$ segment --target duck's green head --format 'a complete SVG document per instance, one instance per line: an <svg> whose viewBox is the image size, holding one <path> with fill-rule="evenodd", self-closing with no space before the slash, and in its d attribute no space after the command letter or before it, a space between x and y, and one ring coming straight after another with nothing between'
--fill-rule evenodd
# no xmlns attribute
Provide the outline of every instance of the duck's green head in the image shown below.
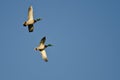
<svg viewBox="0 0 120 80"><path fill-rule="evenodd" d="M37 18L36 21L38 21L42 20L42 18Z"/></svg>
<svg viewBox="0 0 120 80"><path fill-rule="evenodd" d="M52 44L48 44L47 46L54 46Z"/></svg>

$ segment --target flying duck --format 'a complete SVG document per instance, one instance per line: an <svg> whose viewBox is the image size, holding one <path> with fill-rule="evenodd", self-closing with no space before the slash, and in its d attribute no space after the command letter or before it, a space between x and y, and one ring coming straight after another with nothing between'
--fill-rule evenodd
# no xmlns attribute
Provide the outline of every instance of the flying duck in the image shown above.
<svg viewBox="0 0 120 80"><path fill-rule="evenodd" d="M26 26L24 27L28 26L28 28L29 32L33 32L34 28L34 23L36 23L36 22L41 20L41 18L35 19L33 17L33 9L31 5L28 9L28 20L24 22L23 26Z"/></svg>
<svg viewBox="0 0 120 80"><path fill-rule="evenodd" d="M52 44L45 45L46 37L43 37L40 42L39 46L36 48L35 47L36 52L37 50L41 52L42 59L46 62L48 62L47 54L46 53L45 49L50 46L52 46Z"/></svg>

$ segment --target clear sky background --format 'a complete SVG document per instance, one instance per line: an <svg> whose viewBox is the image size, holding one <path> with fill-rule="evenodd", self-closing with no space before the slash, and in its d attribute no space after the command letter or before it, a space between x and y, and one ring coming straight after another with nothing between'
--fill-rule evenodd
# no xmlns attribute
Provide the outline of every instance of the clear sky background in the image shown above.
<svg viewBox="0 0 120 80"><path fill-rule="evenodd" d="M120 80L120 0L0 0L0 25L1 23L0 30L0 80ZM27 28L23 26L23 22L27 19L28 7L32 4L34 11L34 17L37 18L41 17L43 20L35 24L35 28L33 33L29 33ZM39 45L40 39L46 35L47 41L46 39L46 44L50 43L55 45L46 49L49 61L47 63L43 61L39 52L33 49Z"/></svg>

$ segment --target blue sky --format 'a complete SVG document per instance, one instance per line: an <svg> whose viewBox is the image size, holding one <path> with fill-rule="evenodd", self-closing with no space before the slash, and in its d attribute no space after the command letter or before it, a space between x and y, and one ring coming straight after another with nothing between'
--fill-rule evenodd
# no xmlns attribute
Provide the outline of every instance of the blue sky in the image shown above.
<svg viewBox="0 0 120 80"><path fill-rule="evenodd" d="M120 9L119 0L2 0L0 3L0 21L1 25L0 38L0 80L120 80L120 23ZM43 20L35 24L35 28L33 33L29 33L27 28L23 27L23 23L27 18L28 7L32 4L34 11L34 17L37 18L41 17ZM49 61L47 63L42 60L39 52L33 49L39 45L40 40L44 35L47 39L46 44L50 43L55 45L46 49Z"/></svg>

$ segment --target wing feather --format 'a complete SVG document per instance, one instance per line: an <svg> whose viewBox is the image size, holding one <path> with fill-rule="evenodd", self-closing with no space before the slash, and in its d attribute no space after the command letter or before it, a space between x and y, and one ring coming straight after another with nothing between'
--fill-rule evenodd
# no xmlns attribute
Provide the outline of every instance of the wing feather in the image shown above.
<svg viewBox="0 0 120 80"><path fill-rule="evenodd" d="M40 42L40 44L44 44L46 40L46 37L43 37Z"/></svg>
<svg viewBox="0 0 120 80"><path fill-rule="evenodd" d="M28 28L29 32L33 32L34 28L34 26L32 24L28 26Z"/></svg>
<svg viewBox="0 0 120 80"><path fill-rule="evenodd" d="M33 9L31 5L28 10L28 20L33 20Z"/></svg>
<svg viewBox="0 0 120 80"><path fill-rule="evenodd" d="M45 44L44 46L46 39L46 37L43 37L40 42L39 46L41 49L44 48Z"/></svg>
<svg viewBox="0 0 120 80"><path fill-rule="evenodd" d="M48 62L48 60L47 55L45 50L42 50L41 53L42 59L47 62Z"/></svg>

